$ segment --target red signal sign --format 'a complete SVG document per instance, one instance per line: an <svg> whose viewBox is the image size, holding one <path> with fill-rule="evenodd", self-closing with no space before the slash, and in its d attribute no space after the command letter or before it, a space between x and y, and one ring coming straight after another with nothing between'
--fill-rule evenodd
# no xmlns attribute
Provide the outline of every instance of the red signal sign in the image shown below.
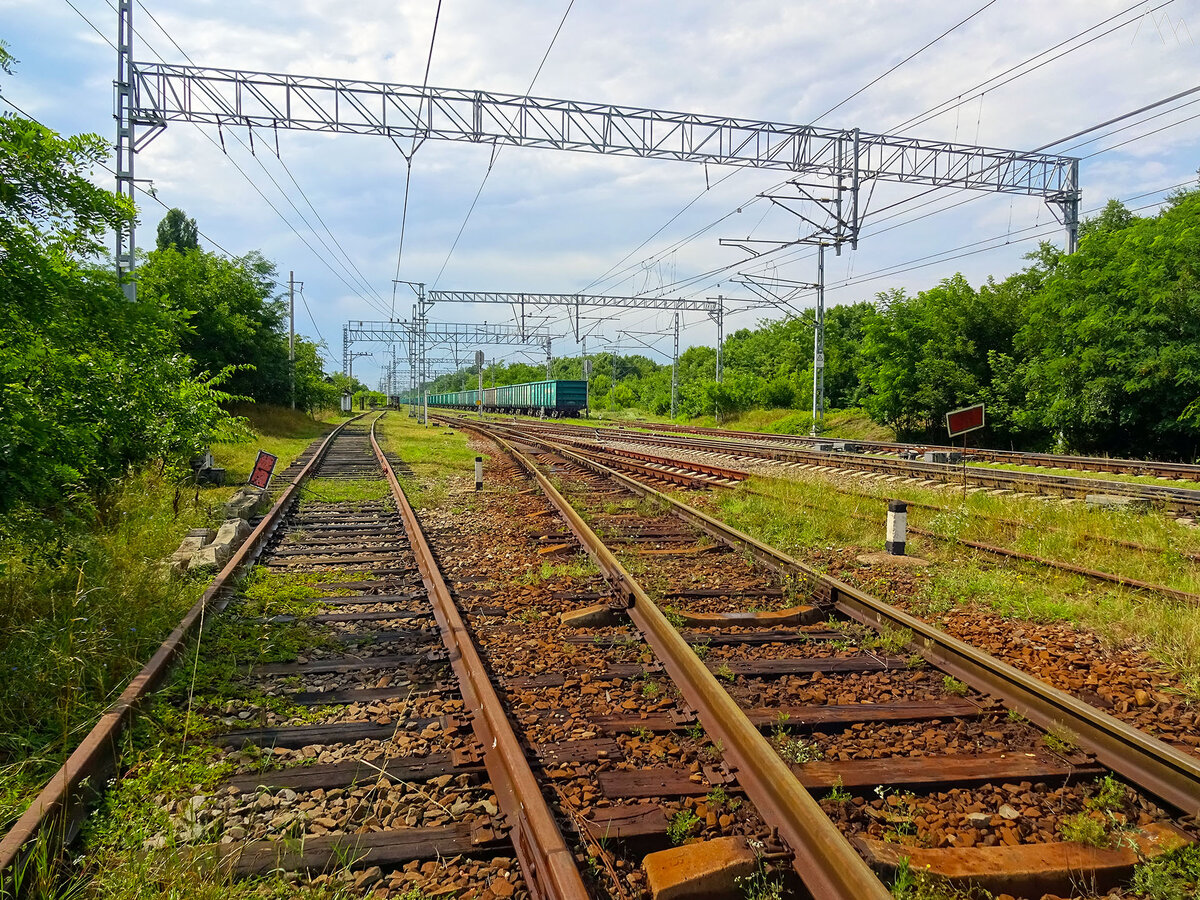
<svg viewBox="0 0 1200 900"><path fill-rule="evenodd" d="M265 490L269 485L277 459L276 456L260 450L253 470L249 479L249 484Z"/></svg>
<svg viewBox="0 0 1200 900"><path fill-rule="evenodd" d="M952 411L946 414L945 419L949 436L953 437L983 428L985 424L985 405L982 403Z"/></svg>

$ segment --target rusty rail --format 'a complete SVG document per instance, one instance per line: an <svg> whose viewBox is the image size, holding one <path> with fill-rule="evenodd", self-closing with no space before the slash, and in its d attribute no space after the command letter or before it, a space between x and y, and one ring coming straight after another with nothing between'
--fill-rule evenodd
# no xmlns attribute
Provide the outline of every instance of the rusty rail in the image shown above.
<svg viewBox="0 0 1200 900"><path fill-rule="evenodd" d="M550 900L588 900L589 896L570 851L549 808L463 620L455 604L413 510L377 440L373 422L370 435L373 450L383 469L398 507L453 668L459 680L465 708L471 712L472 727L484 751L484 762L501 809L510 827L511 839L526 882L535 898Z"/></svg>
<svg viewBox="0 0 1200 900"><path fill-rule="evenodd" d="M666 434L618 430L614 432L621 440L651 445L708 450L729 455L791 461L852 471L878 472L952 483L962 482L964 465L902 460L864 454L836 453L773 445L764 441L741 441L680 437ZM969 482L991 488L1080 497L1093 493L1108 493L1154 504L1169 510L1192 514L1200 512L1200 490L1124 481L1008 470L976 466L969 466L964 469Z"/></svg>
<svg viewBox="0 0 1200 900"><path fill-rule="evenodd" d="M674 498L545 439L525 436L524 440L536 442L597 473L604 474L640 494L653 496L671 507L682 518L734 549L749 552L754 558L783 575L802 577L844 614L873 628L908 629L914 636L914 647L933 665L979 691L997 697L1043 730L1066 727L1075 735L1077 744L1111 769L1186 815L1200 815L1200 761L1072 696L1025 673L836 578L822 574L794 558Z"/></svg>
<svg viewBox="0 0 1200 900"><path fill-rule="evenodd" d="M328 434L320 446L246 540L143 668L139 671L0 841L0 874L18 869L39 838L49 838L64 847L75 838L91 805L99 798L104 785L115 771L120 752L119 741L145 699L162 683L171 665L193 634L202 630L206 614L222 610L230 599L233 578L247 565L251 565L276 530L304 482L309 478L337 435L348 424L362 417L365 413L344 422Z"/></svg>
<svg viewBox="0 0 1200 900"><path fill-rule="evenodd" d="M497 435L472 423L460 420L459 427L477 431L503 448L537 483L628 606L628 612L712 738L724 745L724 754L739 783L767 824L775 828L793 852L793 866L815 900L887 900L891 895L759 731L611 551L535 464ZM573 459L599 467L604 473L620 474L567 450ZM641 483L621 475L622 482ZM643 484L642 491L659 493Z"/></svg>

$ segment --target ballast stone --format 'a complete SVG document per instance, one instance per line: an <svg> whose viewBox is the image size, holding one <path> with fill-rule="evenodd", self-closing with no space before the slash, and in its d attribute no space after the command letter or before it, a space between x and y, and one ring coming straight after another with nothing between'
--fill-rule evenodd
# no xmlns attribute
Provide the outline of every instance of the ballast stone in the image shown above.
<svg viewBox="0 0 1200 900"><path fill-rule="evenodd" d="M720 900L744 897L744 893L737 883L738 879L751 875L757 867L757 859L743 837L733 836L695 842L649 854L643 860L642 865L653 900Z"/></svg>

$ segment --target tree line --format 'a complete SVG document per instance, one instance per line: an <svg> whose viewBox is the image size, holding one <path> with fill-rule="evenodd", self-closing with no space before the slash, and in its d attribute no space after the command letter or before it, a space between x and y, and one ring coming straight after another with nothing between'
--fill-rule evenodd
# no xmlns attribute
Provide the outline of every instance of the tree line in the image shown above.
<svg viewBox="0 0 1200 900"><path fill-rule="evenodd" d="M181 468L203 445L244 435L244 423L227 410L235 399L287 405L293 397L284 305L274 265L257 252L230 260L199 247L195 222L176 209L161 222L156 248L140 259L136 303L127 302L102 242L118 228L134 223L137 213L128 199L97 187L87 176L109 157L109 144L97 135L62 136L20 115L0 115L0 509L70 507L72 498L85 498L136 466L152 461ZM297 339L294 398L301 409L331 405L347 386L324 373L316 344ZM12 58L0 43L0 69L11 75Z"/></svg>
<svg viewBox="0 0 1200 900"><path fill-rule="evenodd" d="M825 382L827 408L859 408L903 439L945 441L944 413L979 401L987 404L989 426L982 439L990 445L1022 449L1196 460L1200 450L1200 189L1173 193L1155 215L1137 216L1115 200L1081 226L1078 252L1068 255L1045 243L1029 256L1021 272L973 286L959 273L913 295L894 288L865 301L831 307L826 314ZM810 410L812 397L813 337L809 322L793 317L735 331L723 343L723 382L715 382L715 348L695 345L681 354L679 362L679 409L687 417L762 408ZM670 411L670 368L641 355L602 354L592 357L591 399L596 410L638 408L660 416ZM545 368L519 363L485 369L485 383L505 384L545 378ZM436 391L474 387L474 368L437 379ZM582 378L581 359L554 360L553 378Z"/></svg>

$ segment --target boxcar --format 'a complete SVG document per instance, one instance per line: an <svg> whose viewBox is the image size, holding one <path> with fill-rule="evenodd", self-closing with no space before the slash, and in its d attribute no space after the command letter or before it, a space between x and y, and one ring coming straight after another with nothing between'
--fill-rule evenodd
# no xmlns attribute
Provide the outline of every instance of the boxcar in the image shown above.
<svg viewBox="0 0 1200 900"><path fill-rule="evenodd" d="M483 409L490 412L513 413L559 417L575 417L586 407L587 392L586 381L560 380L545 381L501 386L485 389L483 393ZM477 389L464 391L429 394L429 406L461 410L476 410Z"/></svg>

